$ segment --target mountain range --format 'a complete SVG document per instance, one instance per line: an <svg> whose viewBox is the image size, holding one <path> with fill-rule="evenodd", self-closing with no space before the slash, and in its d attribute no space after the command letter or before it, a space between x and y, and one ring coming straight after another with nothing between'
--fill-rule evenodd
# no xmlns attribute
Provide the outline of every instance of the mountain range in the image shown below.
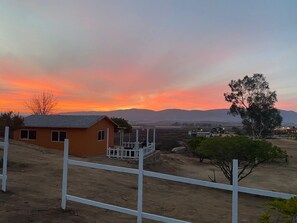
<svg viewBox="0 0 297 223"><path fill-rule="evenodd" d="M119 117L123 118L127 120L131 123L145 123L149 124L158 123L168 123L166 124L177 122L210 122L229 123L239 124L241 121L240 117L236 116L236 117L228 114L229 109L219 109L207 110L203 111L201 110L189 110L173 109L169 109L158 111L149 110L145 109L129 109L125 110L103 111L88 111L72 112L62 113L69 115L106 115L110 117ZM280 110L281 114L283 118L283 124L297 124L297 112L284 110Z"/></svg>

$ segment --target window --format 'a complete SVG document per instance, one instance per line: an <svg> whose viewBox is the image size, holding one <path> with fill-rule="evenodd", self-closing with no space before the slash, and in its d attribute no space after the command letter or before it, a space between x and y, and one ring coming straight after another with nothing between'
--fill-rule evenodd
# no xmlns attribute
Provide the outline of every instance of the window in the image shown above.
<svg viewBox="0 0 297 223"><path fill-rule="evenodd" d="M53 142L63 142L66 138L66 132L64 131L52 131L52 135L51 137Z"/></svg>
<svg viewBox="0 0 297 223"><path fill-rule="evenodd" d="M52 141L59 141L59 132L57 131L52 131Z"/></svg>
<svg viewBox="0 0 297 223"><path fill-rule="evenodd" d="M36 139L36 131L29 130L29 139Z"/></svg>
<svg viewBox="0 0 297 223"><path fill-rule="evenodd" d="M60 135L59 141L63 141L63 143L66 138L66 132L62 132L61 130Z"/></svg>
<svg viewBox="0 0 297 223"><path fill-rule="evenodd" d="M36 138L36 130L21 130L20 133L20 139L31 140L35 140Z"/></svg>
<svg viewBox="0 0 297 223"><path fill-rule="evenodd" d="M28 139L28 130L21 130L21 139Z"/></svg>
<svg viewBox="0 0 297 223"><path fill-rule="evenodd" d="M99 130L98 135L98 139L99 141L104 140L104 131L103 130Z"/></svg>

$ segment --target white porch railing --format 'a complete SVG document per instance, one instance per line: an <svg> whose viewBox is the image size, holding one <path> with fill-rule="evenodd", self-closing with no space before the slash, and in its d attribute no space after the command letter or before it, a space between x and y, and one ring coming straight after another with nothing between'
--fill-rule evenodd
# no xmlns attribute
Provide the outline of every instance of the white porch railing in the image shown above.
<svg viewBox="0 0 297 223"><path fill-rule="evenodd" d="M2 170L2 174L0 174L0 178L2 181L2 188L1 188L3 192L6 192L6 188L7 174L7 163L8 155L9 137L9 127L6 126L5 129L4 142L0 142L0 148L3 148L3 158L2 162L3 162Z"/></svg>
<svg viewBox="0 0 297 223"><path fill-rule="evenodd" d="M130 147L134 149L126 149L122 147L120 148L108 148L107 151L107 157L111 158L124 159L138 159L139 157L139 149L136 148L140 148L136 146L134 147ZM149 143L149 145L145 147L141 148L144 152L144 157L146 157L151 154L155 151L155 144L153 143ZM135 145L137 144L134 142L127 142L126 145ZM130 146L126 146L128 147Z"/></svg>
<svg viewBox="0 0 297 223"><path fill-rule="evenodd" d="M145 159L147 157L155 151L155 142L156 136L155 138L156 133L156 129L153 129L153 141L149 143L149 129L147 129L146 140L147 141L139 142L139 131L140 130L136 129L136 137L135 142L124 142L123 139L124 139L122 136L124 133L122 129L120 139L120 144L118 147L114 147L112 148L107 146L106 152L106 156L110 158L125 159L139 159L139 151L140 147L143 151Z"/></svg>
<svg viewBox="0 0 297 223"><path fill-rule="evenodd" d="M122 147L132 148L136 148L137 146L138 143L138 149L140 147L141 143L137 142L139 143L135 142L122 142Z"/></svg>

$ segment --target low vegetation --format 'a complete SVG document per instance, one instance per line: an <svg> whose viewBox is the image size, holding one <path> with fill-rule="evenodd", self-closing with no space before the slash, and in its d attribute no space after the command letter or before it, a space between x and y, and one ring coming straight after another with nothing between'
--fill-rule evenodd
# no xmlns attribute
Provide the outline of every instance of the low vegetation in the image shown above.
<svg viewBox="0 0 297 223"><path fill-rule="evenodd" d="M197 145L194 149L195 152L203 157L207 157L211 162L216 167L220 168L227 180L232 184L232 179L233 175L232 168L233 165L232 160L237 158L239 168L238 179L239 181L243 179L249 175L254 171L257 166L266 162L285 160L287 156L286 152L268 142L264 140L253 140L247 137L241 136L231 136L229 137L216 137L208 138L204 140L200 141L202 139L195 139L190 142L190 145Z"/></svg>
<svg viewBox="0 0 297 223"><path fill-rule="evenodd" d="M24 119L20 114L9 111L10 112L5 112L0 114L0 136L2 137L4 136L5 126L8 126L10 130L10 134L9 134L12 139L13 134L12 134L15 129L22 127L24 123Z"/></svg>
<svg viewBox="0 0 297 223"><path fill-rule="evenodd" d="M199 157L201 163L202 161L203 163L204 158L206 158L203 154L199 152L199 146L201 145L202 141L203 141L207 138L203 137L194 137L196 138L192 138L188 143L188 147L191 152L196 156Z"/></svg>
<svg viewBox="0 0 297 223"><path fill-rule="evenodd" d="M259 219L259 223L297 223L297 197L294 197L287 200L281 199L277 199L273 201L267 202L266 205L271 208L270 209L266 211L261 215Z"/></svg>

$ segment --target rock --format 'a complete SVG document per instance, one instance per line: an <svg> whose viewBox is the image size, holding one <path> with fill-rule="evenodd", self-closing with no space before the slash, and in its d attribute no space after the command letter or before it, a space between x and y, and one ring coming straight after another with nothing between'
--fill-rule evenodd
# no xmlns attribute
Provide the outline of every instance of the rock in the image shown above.
<svg viewBox="0 0 297 223"><path fill-rule="evenodd" d="M186 147L182 146L178 147L176 147L171 150L171 152L176 153L185 153L186 151Z"/></svg>

